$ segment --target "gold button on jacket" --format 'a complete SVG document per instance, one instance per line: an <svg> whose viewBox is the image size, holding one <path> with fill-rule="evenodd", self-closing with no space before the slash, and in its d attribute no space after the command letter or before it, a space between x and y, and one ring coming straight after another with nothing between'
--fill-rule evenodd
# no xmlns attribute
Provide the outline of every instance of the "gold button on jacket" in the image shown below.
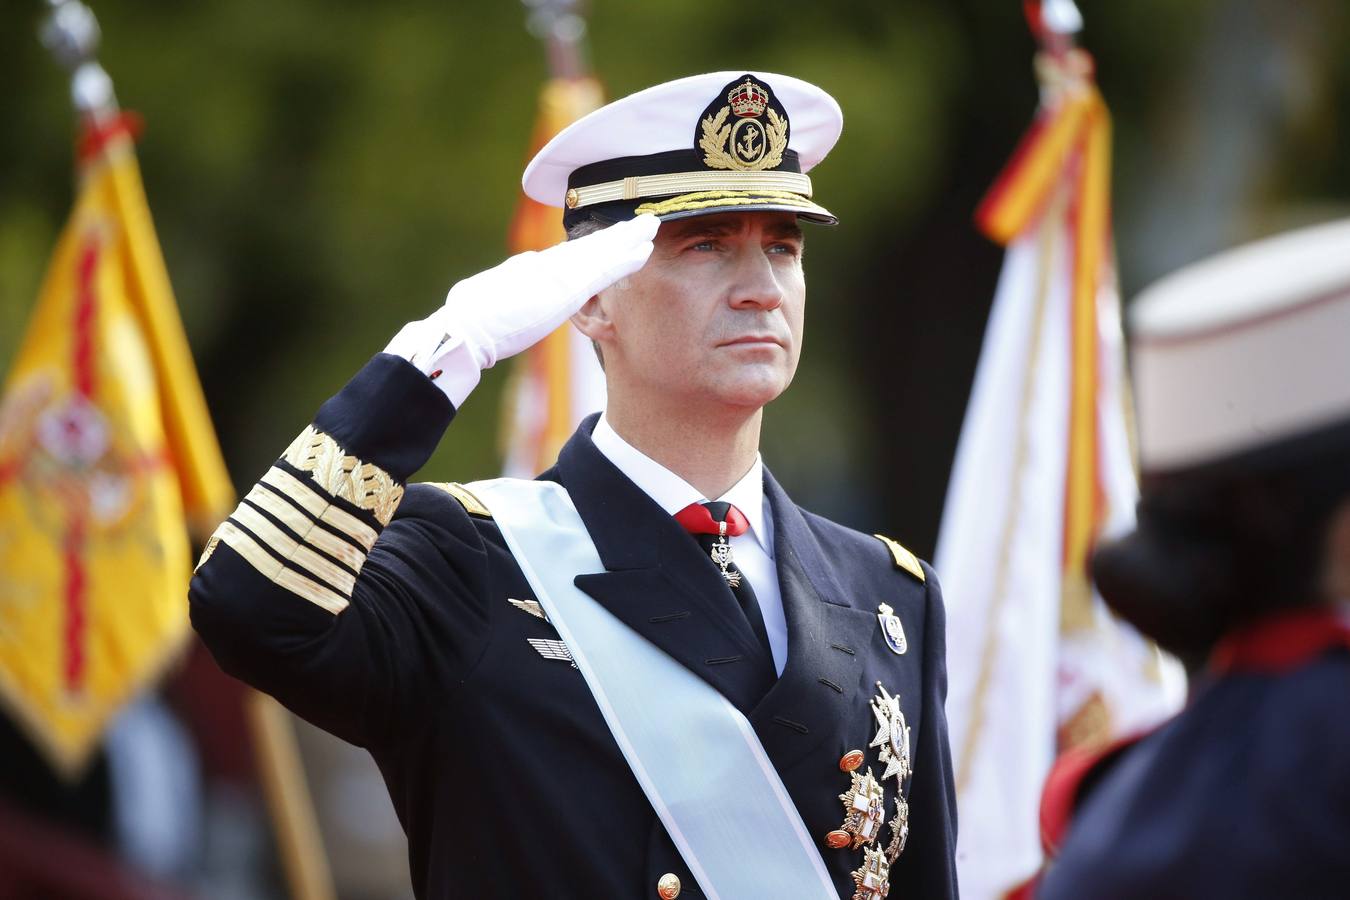
<svg viewBox="0 0 1350 900"><path fill-rule="evenodd" d="M681 891L681 883L679 877L672 873L667 873L660 878L657 884L657 895L664 900L675 900L679 895Z"/></svg>

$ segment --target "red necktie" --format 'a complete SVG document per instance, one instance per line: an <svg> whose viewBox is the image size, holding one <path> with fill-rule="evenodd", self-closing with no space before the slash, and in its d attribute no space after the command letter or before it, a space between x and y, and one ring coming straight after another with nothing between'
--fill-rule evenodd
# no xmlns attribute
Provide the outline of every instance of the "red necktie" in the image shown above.
<svg viewBox="0 0 1350 900"><path fill-rule="evenodd" d="M690 504L673 516L699 543L721 569L721 573L737 600L756 637L772 662L772 654L761 610L752 587L732 560L725 538L743 535L748 531L749 523L743 513L729 502L713 501L701 504Z"/></svg>
<svg viewBox="0 0 1350 900"><path fill-rule="evenodd" d="M690 534L718 535L720 531L720 520L714 517L714 511L719 512L726 524L726 533L728 537L740 536L748 530L750 524L742 512L732 504L720 502L711 502L707 504L693 503L676 513L674 517Z"/></svg>

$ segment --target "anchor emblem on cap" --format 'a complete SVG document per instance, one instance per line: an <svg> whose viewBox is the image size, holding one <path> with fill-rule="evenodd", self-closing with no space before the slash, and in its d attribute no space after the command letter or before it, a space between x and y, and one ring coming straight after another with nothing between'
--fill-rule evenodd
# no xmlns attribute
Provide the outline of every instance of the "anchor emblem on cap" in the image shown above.
<svg viewBox="0 0 1350 900"><path fill-rule="evenodd" d="M732 84L726 96L727 104L714 113L710 107L706 116L700 122L698 146L704 153L703 162L708 168L739 171L762 171L774 169L782 164L789 139L789 124L786 116L773 107L769 87L748 74L742 81Z"/></svg>

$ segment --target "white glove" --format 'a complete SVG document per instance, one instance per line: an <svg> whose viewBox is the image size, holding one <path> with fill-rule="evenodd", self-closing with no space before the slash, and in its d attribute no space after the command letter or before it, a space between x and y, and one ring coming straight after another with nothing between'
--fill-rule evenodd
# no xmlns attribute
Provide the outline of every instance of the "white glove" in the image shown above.
<svg viewBox="0 0 1350 900"><path fill-rule="evenodd" d="M458 408L478 382L481 371L535 344L563 323L591 297L642 267L651 253L660 221L653 215L643 215L544 250L521 253L490 269L453 285L443 306L429 317L404 326L384 351L402 357L430 376Z"/></svg>

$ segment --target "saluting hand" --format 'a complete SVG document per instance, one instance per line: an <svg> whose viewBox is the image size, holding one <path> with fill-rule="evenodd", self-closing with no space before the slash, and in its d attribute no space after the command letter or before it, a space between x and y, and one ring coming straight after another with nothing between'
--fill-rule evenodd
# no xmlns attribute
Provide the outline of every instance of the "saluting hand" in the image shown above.
<svg viewBox="0 0 1350 900"><path fill-rule="evenodd" d="M651 252L660 221L653 215L642 215L545 250L520 253L491 269L454 284L441 308L425 319L408 323L386 347L385 352L402 356L434 379L458 408L478 381L480 371L528 348L560 326L592 296L643 267Z"/></svg>

